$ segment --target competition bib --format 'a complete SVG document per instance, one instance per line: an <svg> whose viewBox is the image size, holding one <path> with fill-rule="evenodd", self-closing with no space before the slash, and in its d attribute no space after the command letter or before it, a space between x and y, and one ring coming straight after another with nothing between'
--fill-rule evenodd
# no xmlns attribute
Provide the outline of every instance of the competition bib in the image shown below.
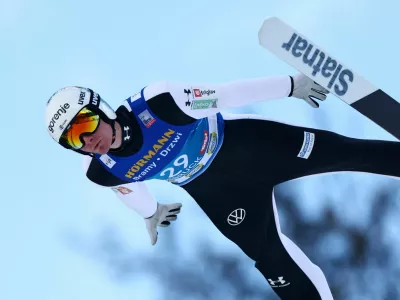
<svg viewBox="0 0 400 300"><path fill-rule="evenodd" d="M98 160L109 172L123 180L133 182L154 179L165 180L178 185L183 185L191 181L205 171L217 153L223 141L223 120L220 114L206 118L200 119L191 124L180 126L172 125L165 122L158 118L151 110L144 99L142 89L140 97L132 97L126 100L132 112L132 117L136 118L142 132L143 140L143 144L140 150L128 157L121 157L110 154L100 155L95 156Z"/></svg>

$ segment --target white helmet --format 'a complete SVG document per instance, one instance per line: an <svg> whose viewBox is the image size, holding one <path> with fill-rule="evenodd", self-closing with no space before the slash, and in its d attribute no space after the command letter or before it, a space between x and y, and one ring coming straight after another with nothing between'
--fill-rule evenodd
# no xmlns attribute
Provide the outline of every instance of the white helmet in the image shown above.
<svg viewBox="0 0 400 300"><path fill-rule="evenodd" d="M95 92L88 88L73 86L65 87L59 90L51 96L47 103L45 117L48 133L56 142L61 144L67 148L71 148L65 144L60 141L61 137L80 110L86 107L98 113L102 120L110 124L115 132L114 125L116 115L113 109Z"/></svg>

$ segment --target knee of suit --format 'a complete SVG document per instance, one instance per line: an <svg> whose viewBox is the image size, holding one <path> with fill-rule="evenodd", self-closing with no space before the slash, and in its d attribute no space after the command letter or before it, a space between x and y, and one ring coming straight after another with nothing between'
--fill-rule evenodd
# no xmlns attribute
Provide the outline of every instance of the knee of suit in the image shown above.
<svg viewBox="0 0 400 300"><path fill-rule="evenodd" d="M277 249L273 250L271 249L268 251L264 252L262 256L255 262L255 266L263 275L267 280L271 278L277 278L281 276L289 277L296 276L303 276L304 274L301 269L293 260L288 253L283 250L285 249Z"/></svg>
<svg viewBox="0 0 400 300"><path fill-rule="evenodd" d="M257 268L263 275L266 279L270 278L271 276L275 275L276 272L281 269L279 261L279 258L275 257L267 258L269 257L263 257L262 259L255 262L255 268Z"/></svg>
<svg viewBox="0 0 400 300"><path fill-rule="evenodd" d="M316 287L308 277L298 269L294 270L285 266L284 262L279 262L279 260L271 259L264 260L255 262L255 266L261 273L275 293L282 299L288 300L299 299L315 300L328 299L332 300L332 298L322 298Z"/></svg>

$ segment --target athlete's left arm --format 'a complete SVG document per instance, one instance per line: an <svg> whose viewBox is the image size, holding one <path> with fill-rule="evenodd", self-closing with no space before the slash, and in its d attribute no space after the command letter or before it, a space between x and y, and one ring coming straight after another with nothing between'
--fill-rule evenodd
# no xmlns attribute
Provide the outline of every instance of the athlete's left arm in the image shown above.
<svg viewBox="0 0 400 300"><path fill-rule="evenodd" d="M238 80L230 82L219 84L184 83L165 81L156 83L146 87L144 94L146 100L155 99L167 99L169 96L175 103L187 116L198 119L214 115L222 110L226 109L239 107L254 103L288 97L292 97L304 100L310 105L315 108L319 107L317 100L325 100L329 91L324 88L303 74L300 73L293 77L288 75L284 76L272 76L259 78ZM157 106L164 106L165 111L167 102L152 101Z"/></svg>
<svg viewBox="0 0 400 300"><path fill-rule="evenodd" d="M151 98L152 91L158 91L157 94L162 92L170 94L179 108L186 114L194 118L198 119L213 115L225 109L234 108L250 104L269 100L282 99L289 96L292 91L292 80L290 76L272 76L268 77L239 80L218 84L190 83L185 83L166 81L160 82L152 86L148 86L145 91L145 98L147 94Z"/></svg>

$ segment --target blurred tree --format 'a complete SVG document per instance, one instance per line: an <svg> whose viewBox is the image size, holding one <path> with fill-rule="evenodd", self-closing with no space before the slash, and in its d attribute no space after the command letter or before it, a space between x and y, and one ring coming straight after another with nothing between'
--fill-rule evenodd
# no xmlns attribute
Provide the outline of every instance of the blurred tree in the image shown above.
<svg viewBox="0 0 400 300"><path fill-rule="evenodd" d="M289 237L323 270L334 295L334 299L400 299L400 291L397 284L400 278L400 264L398 252L398 240L393 242L387 239L388 233L393 225L392 219L400 217L400 212L397 204L398 184L388 184L384 185L375 192L371 188L371 197L365 200L365 205L370 207L368 216L364 216L367 223L365 226L358 226L352 222L344 222L339 213L334 211L328 204L336 199L322 200L327 204L324 209L324 216L317 222L311 222L302 216L301 209L301 201L295 198L293 193L287 192L283 185L279 187L279 212L287 221L281 230ZM358 209L352 201L348 201L348 205L344 206L341 211ZM342 247L344 251L334 250L336 242ZM344 180L339 183L343 187ZM347 184L354 185L354 181Z"/></svg>
<svg viewBox="0 0 400 300"><path fill-rule="evenodd" d="M367 224L359 227L355 222L346 222L329 204L336 199L321 199L324 203L323 217L312 221L303 214L304 204L292 189L291 183L284 183L276 188L276 198L283 232L297 244L325 273L335 299L345 300L352 299L400 299L400 291L397 285L400 279L400 264L397 243L400 239L393 241L393 235L389 233L393 228L392 221L400 218L396 199L399 189L398 185L390 184L385 185L366 200L364 205L370 205L370 214L365 216ZM179 226L174 226L162 232L166 237L159 241L157 253L139 253L126 245L117 230L111 225L107 225L94 237L75 236L75 244L79 244L81 249L104 264L117 281L128 282L139 276L148 275L158 282L157 287L162 288L163 299L192 299L239 300L278 299L263 277L256 270L253 263L243 255L227 254L213 246L213 241L206 237L199 237L194 255L188 258L183 255L178 242L179 236ZM340 209L353 210L358 208L351 200ZM345 188L342 181L340 187Z"/></svg>

